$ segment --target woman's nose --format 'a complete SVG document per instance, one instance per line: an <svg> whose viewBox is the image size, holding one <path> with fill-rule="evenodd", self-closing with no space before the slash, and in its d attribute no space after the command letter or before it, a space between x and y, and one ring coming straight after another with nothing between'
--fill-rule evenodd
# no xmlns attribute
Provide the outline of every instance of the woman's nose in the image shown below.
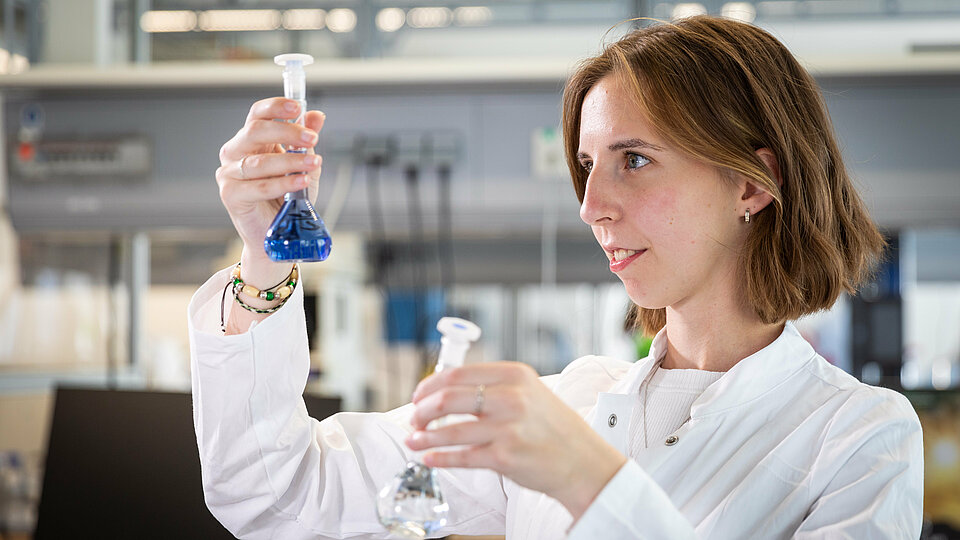
<svg viewBox="0 0 960 540"><path fill-rule="evenodd" d="M600 179L594 170L589 176L584 190L584 194L579 213L582 221L591 226L601 224L605 221L615 221L619 216L615 199L611 194L602 179Z"/></svg>

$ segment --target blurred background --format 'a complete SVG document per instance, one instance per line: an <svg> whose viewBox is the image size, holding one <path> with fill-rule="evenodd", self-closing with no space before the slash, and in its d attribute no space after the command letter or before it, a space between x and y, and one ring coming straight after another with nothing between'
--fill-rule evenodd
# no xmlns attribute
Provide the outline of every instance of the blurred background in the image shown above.
<svg viewBox="0 0 960 540"><path fill-rule="evenodd" d="M911 398L925 426L927 538L960 538L960 191L960 0L785 0L687 3L638 0L311 0L0 0L0 288L6 292L0 305L0 538L58 537L56 521L78 534L97 529L102 537L217 537L217 523L204 529L150 497L164 490L204 519L190 413L186 307L193 293L212 273L238 261L240 247L213 182L220 146L240 129L252 101L283 94L276 54L302 51L318 59L307 71L308 102L328 115L320 141L324 170L317 208L333 232L331 259L302 267L313 372L307 390L319 418L335 410L382 411L402 404L433 363L439 342L433 325L444 313L472 319L484 329L474 360L521 360L550 375L585 353L641 358L649 340L624 330L628 300L585 224L566 173L559 136L560 98L565 78L576 64L649 17L666 20L704 12L753 22L783 40L821 84L851 172L892 247L876 281L826 312L798 321L802 332L828 360L869 383L897 388ZM102 511L137 517L117 530L100 516ZM184 480L157 488L154 481L179 474Z"/></svg>

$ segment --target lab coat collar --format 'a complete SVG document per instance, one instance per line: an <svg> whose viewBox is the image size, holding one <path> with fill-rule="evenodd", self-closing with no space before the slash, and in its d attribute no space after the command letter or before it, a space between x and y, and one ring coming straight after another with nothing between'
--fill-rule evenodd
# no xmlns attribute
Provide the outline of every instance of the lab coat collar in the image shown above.
<svg viewBox="0 0 960 540"><path fill-rule="evenodd" d="M722 412L744 404L774 389L816 356L814 349L800 334L793 323L787 321L779 337L766 347L743 359L703 392L691 407L691 418ZM653 340L648 356L636 362L622 382L610 390L615 393L633 394L639 392L639 387L666 352L667 339L665 329L661 329Z"/></svg>

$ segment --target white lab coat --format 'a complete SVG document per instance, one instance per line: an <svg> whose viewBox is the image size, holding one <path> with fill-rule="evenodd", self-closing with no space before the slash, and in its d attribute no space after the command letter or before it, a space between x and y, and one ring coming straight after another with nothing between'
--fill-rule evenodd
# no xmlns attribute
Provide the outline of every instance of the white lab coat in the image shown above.
<svg viewBox="0 0 960 540"><path fill-rule="evenodd" d="M692 406L691 419L674 433L677 443L654 442L624 465L573 527L570 514L553 498L524 488L489 470L453 469L441 471L442 488L450 506L449 522L438 534L506 534L510 540L554 540L562 538L593 540L701 538L731 539L802 538L917 538L921 527L923 466L920 422L906 399L893 391L867 386L824 361L788 322L777 341L740 362L705 391ZM410 405L385 413L341 413L320 422L308 417L301 396L308 374L308 353L300 287L283 308L242 335L222 336L219 329L220 292L229 278L226 269L213 277L196 293L189 308L195 422L206 504L223 525L240 538L379 538L387 536L377 520L375 500L378 489L400 470L412 453L402 442L409 431ZM638 387L664 349L663 332L655 340L649 358L632 363L592 355L577 360L559 374L541 379L624 454Z"/></svg>

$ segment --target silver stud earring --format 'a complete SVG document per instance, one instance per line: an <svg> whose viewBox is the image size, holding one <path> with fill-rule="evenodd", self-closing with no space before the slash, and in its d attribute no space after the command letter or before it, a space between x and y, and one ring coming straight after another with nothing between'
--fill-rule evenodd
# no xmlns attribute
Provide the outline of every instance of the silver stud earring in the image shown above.
<svg viewBox="0 0 960 540"><path fill-rule="evenodd" d="M744 218L744 222L747 223L751 222L750 221L750 212L748 208L745 212Z"/></svg>

